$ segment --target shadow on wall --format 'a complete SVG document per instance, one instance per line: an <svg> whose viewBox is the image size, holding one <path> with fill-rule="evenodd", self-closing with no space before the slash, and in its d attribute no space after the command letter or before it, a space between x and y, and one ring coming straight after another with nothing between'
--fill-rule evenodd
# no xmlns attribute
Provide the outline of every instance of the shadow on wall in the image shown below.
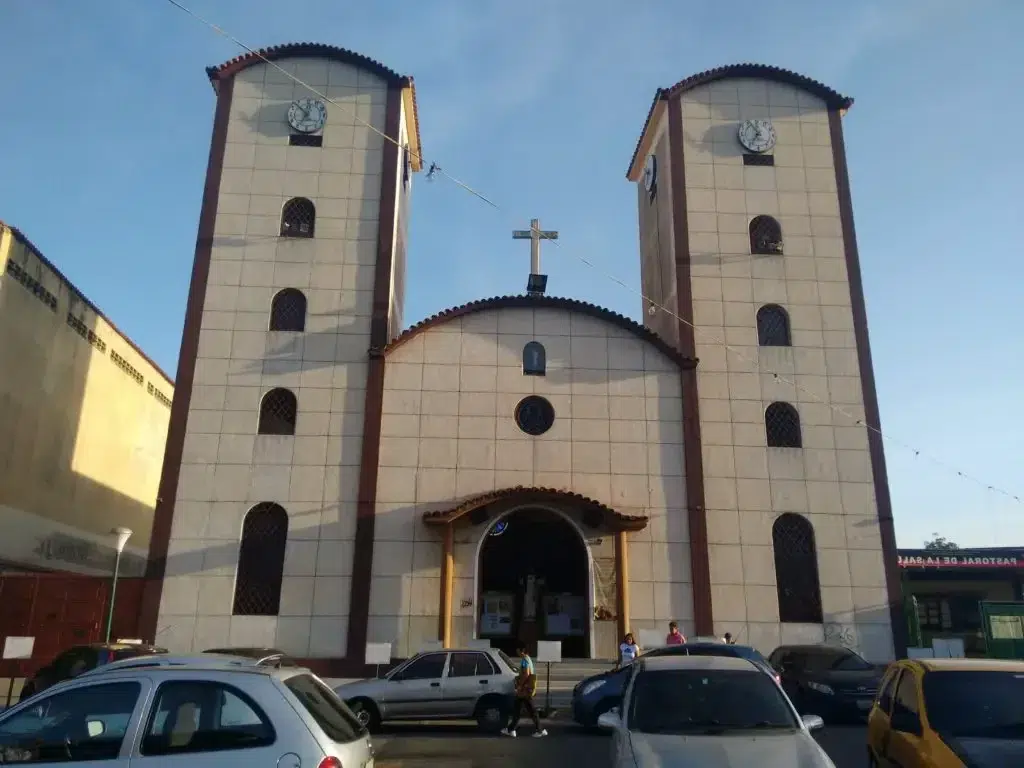
<svg viewBox="0 0 1024 768"><path fill-rule="evenodd" d="M327 460L322 497L317 489L308 495L325 500L284 503L290 518L280 617L230 617L239 535L248 502L215 505L216 519L189 503L189 521L177 514L168 558L159 642L172 647L191 648L193 641L206 647L227 642L266 642L300 656L345 656L356 495L361 444L357 435L342 439L341 455ZM681 398L646 396L659 377L637 376L634 370L564 368L565 360L549 353L547 376L530 378L538 392L563 403L555 420L572 417L571 389L599 385L599 390L636 396L646 410L632 419L619 421L621 428L645 426L635 439L643 470L627 469L618 498L590 490L574 479L563 489L590 496L624 513L655 514L646 530L631 536L631 629L662 629L673 619L692 630L692 592L683 478ZM421 523L424 512L447 508L490 487L457 494L453 485L451 495L434 503L376 504L373 587L368 634L370 641L409 638L395 653L414 651L416 643L437 639L441 556L441 534ZM264 359L239 362L238 373L272 375L276 386L297 386L308 372L344 367L336 352L339 344L358 345L351 364L365 365L367 336L347 333L349 326L340 324L325 332L271 333ZM646 356L649 369L661 371L679 394L677 365L642 340L628 341L640 369ZM365 390L334 388L331 411L347 410L358 416L361 431ZM256 453L290 455L293 438L259 434L256 439ZM209 607L196 619L194 610L175 611L176 580L181 580L181 596L197 594ZM487 342L497 338L501 357L521 360L520 338L486 334ZM457 621L473 615L461 606L473 584L468 573L469 586L457 586L453 609ZM605 444L615 437L606 404L599 418L591 418L592 426L604 424ZM670 585L687 598L672 601L658 584ZM533 485L529 476L522 482L493 482L497 486ZM290 458L279 467L260 467L268 471L291 471ZM300 396L298 407L301 420L304 405ZM512 422L513 413L497 416ZM658 434L645 428L656 423ZM609 464L605 476L617 469Z"/></svg>
<svg viewBox="0 0 1024 768"><path fill-rule="evenodd" d="M135 370L136 378L111 358L112 353L126 353L127 344L112 331L96 332L96 314L77 297L68 308L69 291L62 285L55 309L6 273L0 293L0 326L6 330L0 343L0 436L0 507L11 507L10 516L28 513L21 522L5 531L0 550L5 560L56 569L80 569L106 575L111 571L114 555L111 527L126 526L134 531L128 550L148 550L154 507L108 484L126 478L123 486L140 488L151 476L154 498L162 459L169 409L157 396L168 397L171 386L162 378L152 380ZM142 574L144 560L130 554L122 561L127 575ZM47 520L58 529L35 528ZM20 263L17 244L10 258ZM40 271L30 264L25 271Z"/></svg>

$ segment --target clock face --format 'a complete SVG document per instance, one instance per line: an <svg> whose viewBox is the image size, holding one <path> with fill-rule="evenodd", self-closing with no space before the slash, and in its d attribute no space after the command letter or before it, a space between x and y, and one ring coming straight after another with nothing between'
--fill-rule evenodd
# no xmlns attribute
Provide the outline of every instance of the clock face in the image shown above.
<svg viewBox="0 0 1024 768"><path fill-rule="evenodd" d="M288 122L293 129L301 133L308 134L322 129L325 123L327 114L325 105L322 100L311 98L303 98L295 101L290 105L287 116Z"/></svg>
<svg viewBox="0 0 1024 768"><path fill-rule="evenodd" d="M648 192L652 191L655 185L657 173L657 165L656 156L652 154L647 157L644 169L643 178L644 187Z"/></svg>
<svg viewBox="0 0 1024 768"><path fill-rule="evenodd" d="M738 131L738 138L743 147L752 152L761 153L769 150L776 144L776 133L770 121L766 119L751 119L740 124Z"/></svg>

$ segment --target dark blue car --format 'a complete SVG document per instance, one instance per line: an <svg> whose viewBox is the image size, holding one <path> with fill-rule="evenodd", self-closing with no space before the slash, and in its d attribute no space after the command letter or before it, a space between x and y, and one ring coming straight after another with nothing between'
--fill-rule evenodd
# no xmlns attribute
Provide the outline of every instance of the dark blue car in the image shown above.
<svg viewBox="0 0 1024 768"><path fill-rule="evenodd" d="M595 728L600 715L620 705L630 670L628 666L623 668L602 673L583 679L573 690L572 709L574 722L589 728ZM747 659L778 681L778 675L759 651L749 646L708 642L699 642L657 648L644 653L644 658L667 655L693 655L742 657Z"/></svg>

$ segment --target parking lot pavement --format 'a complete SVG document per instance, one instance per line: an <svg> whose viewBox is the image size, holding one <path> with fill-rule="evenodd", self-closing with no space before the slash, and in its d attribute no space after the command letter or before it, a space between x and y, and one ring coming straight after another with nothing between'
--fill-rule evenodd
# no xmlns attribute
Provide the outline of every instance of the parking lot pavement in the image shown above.
<svg viewBox="0 0 1024 768"><path fill-rule="evenodd" d="M573 724L556 721L546 723L550 736L543 739L530 738L534 727L526 721L520 726L519 737L514 740L506 737L481 735L472 724L415 724L387 726L383 733L372 738L377 755L374 768L489 768L493 766L528 766L532 768L564 768L568 765L578 765L596 768L610 766L609 741L607 735L587 733ZM837 768L866 768L865 731L863 726L833 726L818 732L818 740L830 755Z"/></svg>

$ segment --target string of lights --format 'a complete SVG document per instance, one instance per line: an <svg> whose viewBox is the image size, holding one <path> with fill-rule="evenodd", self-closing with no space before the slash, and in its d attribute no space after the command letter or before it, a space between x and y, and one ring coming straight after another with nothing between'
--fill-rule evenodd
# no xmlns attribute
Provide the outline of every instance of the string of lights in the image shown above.
<svg viewBox="0 0 1024 768"><path fill-rule="evenodd" d="M1024 501L1022 495L988 482L906 442L882 432L879 426L870 424L841 405L830 402L796 381L777 372L763 369L759 361L722 339L682 317L674 311L647 296L643 292L579 254L563 248L559 239L548 240L562 253L567 254L601 276L638 297L652 314L663 312L692 329L696 335L711 344L723 348L737 359L751 366L752 371L771 375L776 381L791 387L805 395L812 401L825 406L854 424L875 432L888 443L903 449L943 470L1017 503ZM427 180L442 177L496 210L506 214L504 209L488 197L448 172L435 162L427 164L422 155L400 144L398 137L392 137L356 115L354 111L331 98L217 25L194 12L177 0L166 0L173 6L283 74L295 83L353 118L360 124L382 137L386 141L408 152L419 161L420 167L428 167Z"/></svg>

